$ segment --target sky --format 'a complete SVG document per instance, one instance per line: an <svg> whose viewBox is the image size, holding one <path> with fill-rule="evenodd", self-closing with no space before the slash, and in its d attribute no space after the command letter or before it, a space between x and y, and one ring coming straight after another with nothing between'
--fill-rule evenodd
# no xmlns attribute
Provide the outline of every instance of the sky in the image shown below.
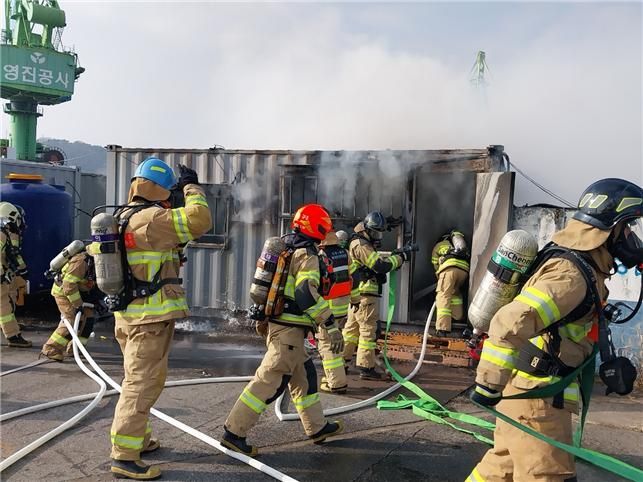
<svg viewBox="0 0 643 482"><path fill-rule="evenodd" d="M127 147L209 147L278 149L405 149L478 148L501 143L517 166L553 191L574 203L588 183L603 177L622 177L643 184L642 61L642 7L640 3L350 3L293 3L83 2L60 0L68 19L62 42L74 48L86 72L79 79L72 102L47 108L39 123L38 135L103 145L118 144ZM476 90L468 80L477 50L485 50L489 67L488 86ZM518 204L556 201L518 177L515 200ZM7 135L7 117L3 115L2 134Z"/></svg>

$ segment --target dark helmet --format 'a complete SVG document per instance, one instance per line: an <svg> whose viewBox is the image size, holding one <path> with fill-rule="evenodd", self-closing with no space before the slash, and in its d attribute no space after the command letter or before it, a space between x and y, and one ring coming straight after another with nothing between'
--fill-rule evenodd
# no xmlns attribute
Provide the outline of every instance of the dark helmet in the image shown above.
<svg viewBox="0 0 643 482"><path fill-rule="evenodd" d="M363 221L365 229L369 229L382 232L387 229L387 223L386 219L381 212L375 211L368 214Z"/></svg>
<svg viewBox="0 0 643 482"><path fill-rule="evenodd" d="M363 223L366 230L369 236L373 240L381 240L383 236L383 232L387 229L387 223L386 219L382 213L378 211L375 211L368 214L364 219Z"/></svg>
<svg viewBox="0 0 643 482"><path fill-rule="evenodd" d="M635 184L625 180L614 178L608 178L594 182L583 192L578 205L578 210L572 218L603 230L610 230L621 221L632 220L643 216L643 189Z"/></svg>

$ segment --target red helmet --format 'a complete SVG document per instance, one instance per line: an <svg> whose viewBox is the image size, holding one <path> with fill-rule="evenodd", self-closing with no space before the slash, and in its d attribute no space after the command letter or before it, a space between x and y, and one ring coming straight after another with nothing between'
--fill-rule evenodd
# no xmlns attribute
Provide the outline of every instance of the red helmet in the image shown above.
<svg viewBox="0 0 643 482"><path fill-rule="evenodd" d="M332 222L329 214L324 207L318 204L310 204L300 207L296 212L291 225L292 229L297 231L304 235L319 241L323 241L328 233L332 230Z"/></svg>

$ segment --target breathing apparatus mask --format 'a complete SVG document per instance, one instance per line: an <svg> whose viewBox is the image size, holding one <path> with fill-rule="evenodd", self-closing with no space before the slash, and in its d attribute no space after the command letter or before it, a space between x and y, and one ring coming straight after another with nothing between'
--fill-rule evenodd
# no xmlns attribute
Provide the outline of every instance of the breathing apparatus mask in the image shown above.
<svg viewBox="0 0 643 482"><path fill-rule="evenodd" d="M637 236L636 231L643 233L643 223L640 218L625 225L618 236L612 241L611 252L613 256L619 259L623 265L629 269L643 265L643 241Z"/></svg>
<svg viewBox="0 0 643 482"><path fill-rule="evenodd" d="M637 369L627 357L617 356L612 340L608 322L616 324L622 324L632 319L640 309L643 299L643 280L642 278L638 302L633 309L623 303L609 304L603 309L600 315L602 319L599 325L599 344L602 363L599 368L599 376L607 387L605 395L614 392L620 395L627 395L632 391L637 375ZM610 244L610 252L615 257L628 269L636 267L643 273L643 243L634 231L643 232L641 220L640 218L625 225L621 231ZM626 317L622 319L622 307L632 312Z"/></svg>
<svg viewBox="0 0 643 482"><path fill-rule="evenodd" d="M382 244L383 235L383 231L378 231L374 229L367 228L367 233L375 248L380 248Z"/></svg>

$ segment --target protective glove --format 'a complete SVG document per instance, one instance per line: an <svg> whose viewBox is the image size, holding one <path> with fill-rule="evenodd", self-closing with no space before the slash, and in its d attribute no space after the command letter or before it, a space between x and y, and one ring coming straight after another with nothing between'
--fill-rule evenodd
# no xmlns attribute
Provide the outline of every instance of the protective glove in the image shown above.
<svg viewBox="0 0 643 482"><path fill-rule="evenodd" d="M180 176L179 177L179 186L182 190L187 184L199 184L198 177L196 171L183 165L179 165Z"/></svg>
<svg viewBox="0 0 643 482"><path fill-rule="evenodd" d="M323 327L327 330L330 340L330 344L331 352L335 354L342 354L344 347L344 341L343 336L341 332L334 321L330 327Z"/></svg>
<svg viewBox="0 0 643 482"><path fill-rule="evenodd" d="M498 404L502 397L501 393L479 384L476 384L475 390L471 392L470 398L471 400L484 406L492 407Z"/></svg>
<svg viewBox="0 0 643 482"><path fill-rule="evenodd" d="M268 323L265 319L263 320L256 320L255 325L255 329L257 333L258 334L264 338L266 338L268 334Z"/></svg>

